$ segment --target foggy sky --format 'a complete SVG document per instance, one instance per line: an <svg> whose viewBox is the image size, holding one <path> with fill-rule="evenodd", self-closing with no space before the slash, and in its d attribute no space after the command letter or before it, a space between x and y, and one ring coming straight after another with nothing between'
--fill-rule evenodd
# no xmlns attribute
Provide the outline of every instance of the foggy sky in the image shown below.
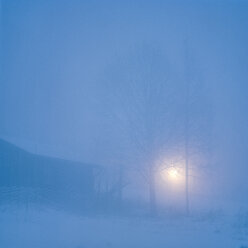
<svg viewBox="0 0 248 248"><path fill-rule="evenodd" d="M105 86L106 74L119 56L125 55L132 48L147 43L151 43L158 47L167 55L170 66L170 73L174 75L183 71L183 40L187 36L194 61L197 65L205 84L210 85L214 112L214 141L215 155L218 159L218 176L235 191L239 187L245 191L248 187L246 181L247 167L248 129L247 102L248 50L248 3L244 1L181 1L107 1L3 0L2 5L1 41L2 43L1 58L2 67L0 89L0 137L13 142L33 152L84 161L94 162L94 152L104 141L109 129L105 105L102 92ZM112 145L116 143L113 133Z"/></svg>

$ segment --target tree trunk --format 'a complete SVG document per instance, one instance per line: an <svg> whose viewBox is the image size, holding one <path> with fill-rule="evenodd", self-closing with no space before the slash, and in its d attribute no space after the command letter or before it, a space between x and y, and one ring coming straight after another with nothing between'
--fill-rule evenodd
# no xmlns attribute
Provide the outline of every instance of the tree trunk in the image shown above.
<svg viewBox="0 0 248 248"><path fill-rule="evenodd" d="M157 214L157 204L156 193L155 176L153 168L150 168L150 175L149 192L149 196L150 212L151 216L156 216Z"/></svg>
<svg viewBox="0 0 248 248"><path fill-rule="evenodd" d="M189 213L189 111L190 91L190 77L188 52L188 48L187 39L185 41L185 77L186 81L185 110L185 128L184 132L185 138L185 207L186 215L190 214Z"/></svg>
<svg viewBox="0 0 248 248"><path fill-rule="evenodd" d="M185 205L186 215L190 214L189 213L189 165L188 161L189 162L188 145L188 137L186 137L185 144Z"/></svg>
<svg viewBox="0 0 248 248"><path fill-rule="evenodd" d="M119 167L119 176L118 189L118 193L117 191L118 196L116 197L118 197L118 201L120 210L121 210L123 197L123 168L121 164Z"/></svg>

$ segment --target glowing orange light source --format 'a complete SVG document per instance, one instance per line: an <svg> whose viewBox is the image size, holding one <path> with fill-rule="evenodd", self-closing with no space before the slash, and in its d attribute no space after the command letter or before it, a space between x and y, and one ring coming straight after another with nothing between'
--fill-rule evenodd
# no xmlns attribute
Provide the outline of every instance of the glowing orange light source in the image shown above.
<svg viewBox="0 0 248 248"><path fill-rule="evenodd" d="M170 168L168 171L168 174L170 178L174 180L178 178L179 176L178 170L174 168Z"/></svg>

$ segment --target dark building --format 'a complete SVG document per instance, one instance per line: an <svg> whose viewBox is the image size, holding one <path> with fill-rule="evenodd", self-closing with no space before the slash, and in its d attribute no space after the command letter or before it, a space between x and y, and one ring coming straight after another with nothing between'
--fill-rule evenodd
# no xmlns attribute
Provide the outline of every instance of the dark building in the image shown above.
<svg viewBox="0 0 248 248"><path fill-rule="evenodd" d="M38 204L44 206L74 211L86 211L92 209L95 196L94 189L94 171L97 166L76 162L32 154L14 145L0 139L0 204L12 203L17 204Z"/></svg>

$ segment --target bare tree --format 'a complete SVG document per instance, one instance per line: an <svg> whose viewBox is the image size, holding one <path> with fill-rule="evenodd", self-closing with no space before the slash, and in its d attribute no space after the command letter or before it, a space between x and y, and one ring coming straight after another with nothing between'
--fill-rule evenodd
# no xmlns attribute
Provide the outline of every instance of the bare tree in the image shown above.
<svg viewBox="0 0 248 248"><path fill-rule="evenodd" d="M193 61L192 51L189 47L188 41L186 38L184 41L184 67L185 71L181 89L182 89L182 96L184 108L184 113L182 116L184 125L182 129L183 130L182 137L183 137L185 165L185 209L187 216L190 211L189 201L190 187L190 177L194 174L190 161L192 157L198 155L202 158L210 155L211 134L212 126L212 116L211 101L208 95L209 91L203 81L200 77L199 64L197 67ZM211 160L207 157L207 164ZM201 164L201 169L203 166ZM198 168L199 170L199 163Z"/></svg>
<svg viewBox="0 0 248 248"><path fill-rule="evenodd" d="M189 103L190 83L190 77L188 51L188 47L187 40L185 40L185 81L186 85L185 96L185 111L184 130L184 134L185 140L184 144L185 150L185 195L186 213L188 216L189 212L189 106L190 108Z"/></svg>
<svg viewBox="0 0 248 248"><path fill-rule="evenodd" d="M121 57L112 69L111 77L109 76L109 85L108 89L111 93L110 108L114 110L113 115L121 129L122 136L128 141L129 150L127 151L126 155L132 163L132 168L136 169L145 179L149 187L149 193L150 211L153 216L157 213L156 184L155 177L159 167L158 158L168 150L172 145L171 141L173 134L172 129L177 125L174 120L177 100L176 87L175 82L170 81L168 75L168 64L161 50L153 48L149 46L142 46L142 48L133 50L128 56ZM124 180L121 176L119 180Z"/></svg>

